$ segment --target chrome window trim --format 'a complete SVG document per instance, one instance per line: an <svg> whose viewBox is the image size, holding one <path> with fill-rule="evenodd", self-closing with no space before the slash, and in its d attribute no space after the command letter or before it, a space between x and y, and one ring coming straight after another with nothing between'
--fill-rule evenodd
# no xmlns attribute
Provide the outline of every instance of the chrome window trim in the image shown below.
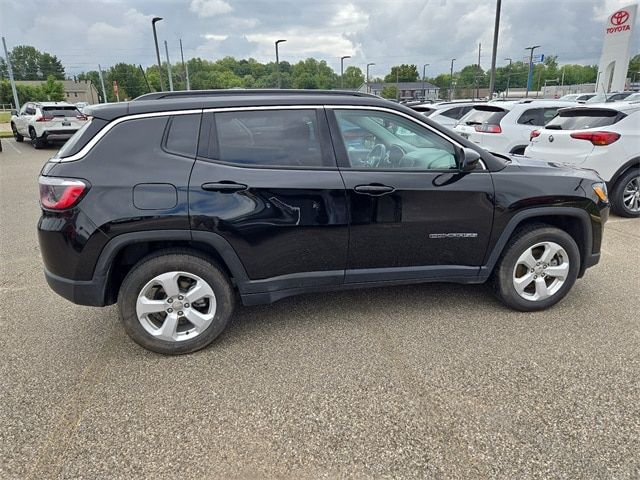
<svg viewBox="0 0 640 480"><path fill-rule="evenodd" d="M75 154L67 157L59 158L54 157L49 160L52 162L61 163L75 161L84 158L105 135L116 126L126 121L147 118L217 112L275 110L289 110L293 109L306 110L331 109L332 110L359 110L380 111L401 116L430 131L461 148L465 147L454 139L405 113L391 108L385 107L362 105L336 105L320 104L310 105L307 104L303 105L282 105L226 107L199 109L166 111L136 114L120 117L110 122L101 130L79 151ZM479 160L483 170L486 170L486 166L482 160Z"/></svg>
<svg viewBox="0 0 640 480"><path fill-rule="evenodd" d="M75 161L84 158L95 145L112 129L116 126L124 122L131 120L135 120L145 118L150 118L168 116L194 114L198 114L202 113L202 109L193 109L191 110L187 110L169 111L146 113L129 115L118 118L110 122L101 130L79 151L75 154L67 157L58 158L54 157L49 160L52 162L61 163Z"/></svg>

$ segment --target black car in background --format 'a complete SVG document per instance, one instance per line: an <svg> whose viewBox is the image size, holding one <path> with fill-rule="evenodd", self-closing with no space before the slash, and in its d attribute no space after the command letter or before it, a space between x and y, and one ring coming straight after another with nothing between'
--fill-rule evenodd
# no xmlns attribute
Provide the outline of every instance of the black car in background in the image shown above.
<svg viewBox="0 0 640 480"><path fill-rule="evenodd" d="M90 120L43 168L39 179L42 213L37 229L48 283L57 293L77 304L103 306L117 302L127 333L143 347L166 354L190 353L209 344L228 325L237 297L245 306L266 303L299 293L424 282L489 283L507 306L524 311L544 309L560 301L586 269L599 261L603 227L609 211L605 184L594 172L531 160L492 155L405 106L354 92L232 90L149 94L131 102L93 107Z"/></svg>

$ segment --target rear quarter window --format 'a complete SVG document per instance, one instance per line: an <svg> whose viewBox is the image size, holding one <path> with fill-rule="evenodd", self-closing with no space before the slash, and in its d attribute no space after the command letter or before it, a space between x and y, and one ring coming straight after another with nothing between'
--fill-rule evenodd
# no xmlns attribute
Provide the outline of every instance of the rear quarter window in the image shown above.
<svg viewBox="0 0 640 480"><path fill-rule="evenodd" d="M597 128L612 125L616 123L626 116L624 113L615 110L603 109L580 109L578 110L570 110L560 111L557 116L548 123L545 128L561 130L571 130Z"/></svg>
<svg viewBox="0 0 640 480"><path fill-rule="evenodd" d="M176 115L171 117L167 125L167 130L163 144L164 151L192 158L194 158L196 154L200 124L200 114L189 114L187 115Z"/></svg>

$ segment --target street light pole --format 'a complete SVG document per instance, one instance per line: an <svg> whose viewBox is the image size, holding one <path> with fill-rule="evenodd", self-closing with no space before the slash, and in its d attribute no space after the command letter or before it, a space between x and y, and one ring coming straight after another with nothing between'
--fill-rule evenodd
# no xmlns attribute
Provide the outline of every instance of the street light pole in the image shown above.
<svg viewBox="0 0 640 480"><path fill-rule="evenodd" d="M530 50L530 55L529 68L527 82L527 86L526 91L525 98L528 98L530 89L533 85L533 57L534 51L535 49L540 47L540 45L536 45L529 47L525 48L525 50Z"/></svg>
<svg viewBox="0 0 640 480"><path fill-rule="evenodd" d="M496 5L496 10L494 28L494 32L492 52L491 69L490 77L489 94L489 98L491 101L495 88L496 66L496 60L498 43L499 31L500 20L501 4L501 0L497 0Z"/></svg>
<svg viewBox="0 0 640 480"><path fill-rule="evenodd" d="M182 39L180 38L179 40L181 56L182 65L185 73L186 89L186 90L190 90L190 86L189 75L187 66L184 61L183 48L182 43Z"/></svg>
<svg viewBox="0 0 640 480"><path fill-rule="evenodd" d="M425 79L426 79L426 67L430 65L431 64L424 64L423 67L422 83L423 99L426 100Z"/></svg>
<svg viewBox="0 0 640 480"><path fill-rule="evenodd" d="M509 62L509 70L507 76L507 81L505 97L508 98L510 81L510 77L512 73L512 58L508 57L503 60L508 60Z"/></svg>
<svg viewBox="0 0 640 480"><path fill-rule="evenodd" d="M449 95L449 99L451 102L453 95L453 71L454 63L456 59L455 58L451 60L450 77L450 84Z"/></svg>
<svg viewBox="0 0 640 480"><path fill-rule="evenodd" d="M366 66L366 77L367 93L370 93L370 88L369 83L370 85L369 68L371 66L375 66L375 63L368 63Z"/></svg>
<svg viewBox="0 0 640 480"><path fill-rule="evenodd" d="M162 77L162 70L160 56L157 36L156 27L157 22L164 19L161 17L154 17L152 20L152 26L154 38L156 53L159 70L160 87L161 91L164 91L164 87Z"/></svg>
<svg viewBox="0 0 640 480"><path fill-rule="evenodd" d="M164 43L166 55L167 66L169 85L170 91L174 91L172 77L172 70L170 60L169 58L168 47L167 41L165 39Z"/></svg>
<svg viewBox="0 0 640 480"><path fill-rule="evenodd" d="M279 44L288 41L285 39L280 39L275 42L276 65L277 84L277 88L280 89L281 87L281 80L279 64L279 53L278 46Z"/></svg>
<svg viewBox="0 0 640 480"><path fill-rule="evenodd" d="M347 59L351 58L351 56L347 56L342 56L341 59L341 89L344 89L344 60Z"/></svg>

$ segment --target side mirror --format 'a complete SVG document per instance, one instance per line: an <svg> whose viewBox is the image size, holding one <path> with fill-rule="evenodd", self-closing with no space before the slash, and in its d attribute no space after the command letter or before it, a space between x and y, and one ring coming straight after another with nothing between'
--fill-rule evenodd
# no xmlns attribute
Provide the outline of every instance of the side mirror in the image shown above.
<svg viewBox="0 0 640 480"><path fill-rule="evenodd" d="M462 154L461 171L467 172L475 170L478 164L481 159L481 155L476 151L470 148L464 147L462 149Z"/></svg>
<svg viewBox="0 0 640 480"><path fill-rule="evenodd" d="M16 109L12 109L11 111L11 115L13 116L17 116L18 115L18 111Z"/></svg>

